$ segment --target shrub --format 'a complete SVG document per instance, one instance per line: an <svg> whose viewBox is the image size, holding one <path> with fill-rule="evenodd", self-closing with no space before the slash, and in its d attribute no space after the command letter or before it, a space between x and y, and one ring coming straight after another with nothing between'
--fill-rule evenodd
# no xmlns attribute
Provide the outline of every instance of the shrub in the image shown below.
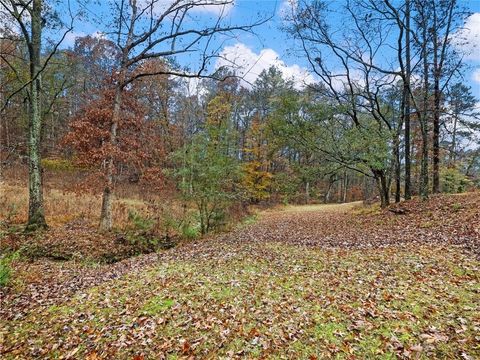
<svg viewBox="0 0 480 360"><path fill-rule="evenodd" d="M280 197L282 204L287 205L294 200L298 192L301 182L299 178L293 173L289 172L290 173L280 173L276 175L273 179L272 187L274 192L278 194Z"/></svg>
<svg viewBox="0 0 480 360"><path fill-rule="evenodd" d="M456 168L443 168L440 173L441 177L441 182L442 192L449 193L458 193L465 192L469 187L473 186L472 181L468 178Z"/></svg>
<svg viewBox="0 0 480 360"><path fill-rule="evenodd" d="M127 227L127 232L126 237L130 244L134 246L139 252L148 252L153 251L158 247L159 240L153 232L154 220L149 219L142 216L135 211L129 209L128 215L128 219L129 223Z"/></svg>
<svg viewBox="0 0 480 360"><path fill-rule="evenodd" d="M176 231L178 231L178 225L173 216L165 211L162 211L162 215L161 220L155 220L141 215L135 211L130 210L128 214L128 219L129 223L126 229L126 238L130 244L134 247L136 252L143 253L147 253L155 251L160 248L163 249L167 249L175 246L174 236Z"/></svg>
<svg viewBox="0 0 480 360"><path fill-rule="evenodd" d="M195 227L189 224L186 224L181 227L182 232L182 236L187 239L193 239L197 238L200 234L199 228L197 227Z"/></svg>
<svg viewBox="0 0 480 360"><path fill-rule="evenodd" d="M177 181L182 193L183 200L188 203L193 203L197 207L201 233L205 234L224 225L226 221L227 210L233 204L240 199L240 193L238 188L239 170L238 161L233 156L229 155L213 146L215 144L204 135L195 138L190 144L180 151L174 154L174 158L180 165L179 169L172 174Z"/></svg>
<svg viewBox="0 0 480 360"><path fill-rule="evenodd" d="M142 216L140 214L133 210L129 210L128 213L128 219L130 223L130 224L129 228L136 231L148 231L152 230L154 224L154 220L149 219Z"/></svg>
<svg viewBox="0 0 480 360"><path fill-rule="evenodd" d="M10 254L5 254L0 257L0 287L2 287L7 286L11 279L12 275L12 270L11 266L12 262L18 258L19 256L19 252L15 252Z"/></svg>
<svg viewBox="0 0 480 360"><path fill-rule="evenodd" d="M42 166L43 168L47 170L62 171L71 171L75 170L75 166L73 164L70 160L62 159L49 158L45 158L41 160Z"/></svg>

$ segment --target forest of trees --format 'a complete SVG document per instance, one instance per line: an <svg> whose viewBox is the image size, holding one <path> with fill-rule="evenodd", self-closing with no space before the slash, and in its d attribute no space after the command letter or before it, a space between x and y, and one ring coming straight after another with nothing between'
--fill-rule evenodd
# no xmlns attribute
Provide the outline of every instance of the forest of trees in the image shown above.
<svg viewBox="0 0 480 360"><path fill-rule="evenodd" d="M114 2L112 18L104 34L78 36L71 47L62 46L62 41L74 28L73 18L92 14L81 14L82 2L78 2L78 12L43 0L1 0L0 76L1 122L0 126L2 175L8 176L8 169L28 168L29 206L28 226L33 229L46 227L41 178L65 172L79 173L77 185L103 197L102 208L98 210L101 230L112 229L111 201L119 184L146 184L150 192L175 192L184 203L197 209L202 234L223 221L233 207L254 204L336 202L378 199L383 207L417 195L426 200L431 193L465 191L480 184L479 103L463 80L467 67L457 45L459 32L469 14L458 1L388 0L350 0L341 5L342 19L338 20L339 9L323 1L299 1L285 16L283 30L296 45L295 54L307 60L316 82L300 84L273 66L263 71L253 83L247 83L236 66L211 69L220 52L209 48L209 42L217 36L233 36L240 32L254 33L257 26L268 20L268 15L250 24L225 23L222 12L212 23L199 25L185 20L196 7L207 6L210 1L190 0L173 1L158 13L153 11L156 1L134 1ZM175 56L192 51L199 55L198 63L187 69L177 64ZM334 10L337 20L331 23Z"/></svg>
<svg viewBox="0 0 480 360"><path fill-rule="evenodd" d="M480 27L480 1L461 0L0 0L0 359L160 359L480 359Z"/></svg>

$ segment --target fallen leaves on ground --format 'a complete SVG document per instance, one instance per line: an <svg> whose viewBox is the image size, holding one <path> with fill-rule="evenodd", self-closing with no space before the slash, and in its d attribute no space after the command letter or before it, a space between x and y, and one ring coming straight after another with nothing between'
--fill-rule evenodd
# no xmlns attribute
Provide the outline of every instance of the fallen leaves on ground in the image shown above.
<svg viewBox="0 0 480 360"><path fill-rule="evenodd" d="M0 354L5 358L88 358L92 359L233 358L346 358L455 358L472 359L480 357L480 262L474 257L478 247L478 194L466 196L436 197L428 204L413 202L401 204L405 211L399 214L390 211L306 212L267 212L258 223L222 235L180 246L169 251L132 258L112 265L93 266L86 263L39 261L28 264L17 264L18 283L11 289L2 293L0 340Z"/></svg>

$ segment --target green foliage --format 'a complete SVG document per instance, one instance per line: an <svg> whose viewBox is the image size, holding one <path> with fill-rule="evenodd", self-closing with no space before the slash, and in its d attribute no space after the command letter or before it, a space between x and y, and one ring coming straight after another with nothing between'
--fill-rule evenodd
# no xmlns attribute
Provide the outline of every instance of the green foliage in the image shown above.
<svg viewBox="0 0 480 360"><path fill-rule="evenodd" d="M282 172L275 175L273 179L272 187L275 192L280 195L280 198L283 204L288 204L296 197L301 181L295 174L284 172Z"/></svg>
<svg viewBox="0 0 480 360"><path fill-rule="evenodd" d="M129 224L127 228L127 232L126 236L129 243L135 246L139 252L148 252L156 250L160 242L159 239L153 231L155 221L142 216L134 210L130 210L128 214L128 218Z"/></svg>
<svg viewBox="0 0 480 360"><path fill-rule="evenodd" d="M253 214L248 216L243 220L243 224L246 225L250 225L255 224L258 220L258 216L257 214Z"/></svg>
<svg viewBox="0 0 480 360"><path fill-rule="evenodd" d="M45 158L41 160L42 167L47 170L60 171L74 171L75 167L71 161L66 159L46 158Z"/></svg>
<svg viewBox="0 0 480 360"><path fill-rule="evenodd" d="M200 220L197 211L188 211L183 214L181 222L177 224L177 229L183 238L191 240L199 237L201 232L200 225Z"/></svg>
<svg viewBox="0 0 480 360"><path fill-rule="evenodd" d="M357 166L362 169L368 171L368 169L385 170L389 168L390 152L389 141L393 138L393 134L390 133L387 128L383 126L379 126L377 122L372 119L365 118L362 123L362 126L355 126L347 130L341 143L341 148L345 154L347 154L349 159L358 162Z"/></svg>
<svg viewBox="0 0 480 360"><path fill-rule="evenodd" d="M451 208L452 210L452 212L457 212L461 210L463 208L461 204L459 203L454 203Z"/></svg>
<svg viewBox="0 0 480 360"><path fill-rule="evenodd" d="M150 219L144 217L134 210L129 210L128 215L128 219L131 224L131 225L134 230L146 231L150 231L154 225L154 221Z"/></svg>
<svg viewBox="0 0 480 360"><path fill-rule="evenodd" d="M12 270L11 265L14 260L18 259L19 255L19 251L8 254L3 254L0 258L0 287L3 287L8 285L11 280L12 276Z"/></svg>
<svg viewBox="0 0 480 360"><path fill-rule="evenodd" d="M392 167L392 152L395 136L394 131L389 129L387 125L367 113L359 113L355 123L347 114L348 109L347 105L335 105L308 93L298 93L294 91L286 91L275 100L275 107L270 126L277 147L281 152L284 147L294 151L294 156L302 161L295 162L290 161L289 165L296 179L292 178L292 174L274 174L276 179L274 187L281 188L283 200L289 201L294 198L298 199L300 194L305 193L306 184L312 185L316 182L326 177L335 177L335 173L341 177L346 168L359 173L370 173L376 176L389 173ZM312 198L319 197L312 186L312 191L308 196Z"/></svg>
<svg viewBox="0 0 480 360"><path fill-rule="evenodd" d="M182 232L182 236L187 239L193 239L198 238L199 234L199 228L191 225L190 224L186 224L181 227Z"/></svg>
<svg viewBox="0 0 480 360"><path fill-rule="evenodd" d="M235 138L234 132L229 125L229 108L215 98L209 104L209 116L204 130L193 137L192 142L172 156L179 166L172 174L181 190L184 201L192 202L196 205L199 216L201 233L205 234L214 228L221 226L225 223L227 210L232 203L239 198L238 184L240 176L240 169L239 164L232 149L232 144Z"/></svg>
<svg viewBox="0 0 480 360"><path fill-rule="evenodd" d="M441 184L442 192L449 193L459 193L467 191L469 187L473 186L473 182L469 179L462 173L457 169L452 167L450 168L444 168L440 170Z"/></svg>

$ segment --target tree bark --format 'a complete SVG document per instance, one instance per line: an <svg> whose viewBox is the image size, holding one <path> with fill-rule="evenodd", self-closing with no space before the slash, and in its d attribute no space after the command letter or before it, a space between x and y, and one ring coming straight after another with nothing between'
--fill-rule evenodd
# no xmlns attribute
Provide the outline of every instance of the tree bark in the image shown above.
<svg viewBox="0 0 480 360"><path fill-rule="evenodd" d="M103 191L101 212L99 230L102 231L110 231L113 225L112 210L112 203L114 180L115 162L114 158L111 153L107 160L106 169L106 184ZM117 131L120 114L122 97L123 83L123 77L121 77L116 87L115 94L112 118L112 122L110 130L110 142L113 147L115 147L117 139Z"/></svg>
<svg viewBox="0 0 480 360"><path fill-rule="evenodd" d="M458 111L456 107L455 106L454 113L454 121L452 133L452 142L450 150L450 155L449 157L450 165L454 165L456 161L456 139L457 133L458 115Z"/></svg>
<svg viewBox="0 0 480 360"><path fill-rule="evenodd" d="M422 47L423 69L423 108L420 115L419 114L420 119L422 142L420 184L420 193L422 200L428 199L429 193L428 182L429 184L428 163L428 111L429 89L429 70L427 54L427 42L428 40L426 19L424 15L423 22L423 42Z"/></svg>
<svg viewBox="0 0 480 360"><path fill-rule="evenodd" d="M306 204L309 204L310 202L310 182L307 180L305 184L305 198Z"/></svg>
<svg viewBox="0 0 480 360"><path fill-rule="evenodd" d="M390 203L390 191L387 179L383 171L379 170L372 170L376 182L380 197L381 203L381 207L383 208L387 207Z"/></svg>
<svg viewBox="0 0 480 360"><path fill-rule="evenodd" d="M439 143L440 131L440 99L441 101L440 84L441 70L438 59L438 33L435 25L437 24L436 11L434 11L434 25L433 30L434 34L433 45L434 69L434 100L433 123L433 162L432 185L432 193L440 193L440 178L439 174L440 154L440 147Z"/></svg>
<svg viewBox="0 0 480 360"><path fill-rule="evenodd" d="M41 101L40 97L41 83L41 78L40 74L41 68L41 44L42 22L41 14L42 12L42 0L34 0L32 5L31 20L31 43L29 47L30 65L30 79L32 80L29 87L30 92L29 101L30 108L29 115L29 135L28 139L29 147L29 204L28 219L26 229L28 231L33 231L39 229L46 228L47 224L45 218L43 196L42 173L40 148L41 134Z"/></svg>
<svg viewBox="0 0 480 360"><path fill-rule="evenodd" d="M397 138L395 144L395 150L394 148L395 156L395 203L399 203L401 199L401 174L400 153L400 140L397 135Z"/></svg>
<svg viewBox="0 0 480 360"><path fill-rule="evenodd" d="M410 143L410 85L411 71L410 48L410 0L406 0L406 8L405 12L406 20L406 43L405 47L406 65L406 77L404 86L405 96L404 112L405 118L405 132L404 136L405 148L405 183L404 196L406 200L411 199L411 157L410 152L411 148Z"/></svg>
<svg viewBox="0 0 480 360"><path fill-rule="evenodd" d="M440 193L440 177L439 173L440 161L440 146L439 142L440 132L440 98L439 79L435 77L434 84L434 105L433 128L433 176L432 193Z"/></svg>
<svg viewBox="0 0 480 360"><path fill-rule="evenodd" d="M335 178L332 176L330 176L328 186L328 188L325 194L324 199L324 203L327 204L330 200L330 196L332 187L335 181Z"/></svg>

